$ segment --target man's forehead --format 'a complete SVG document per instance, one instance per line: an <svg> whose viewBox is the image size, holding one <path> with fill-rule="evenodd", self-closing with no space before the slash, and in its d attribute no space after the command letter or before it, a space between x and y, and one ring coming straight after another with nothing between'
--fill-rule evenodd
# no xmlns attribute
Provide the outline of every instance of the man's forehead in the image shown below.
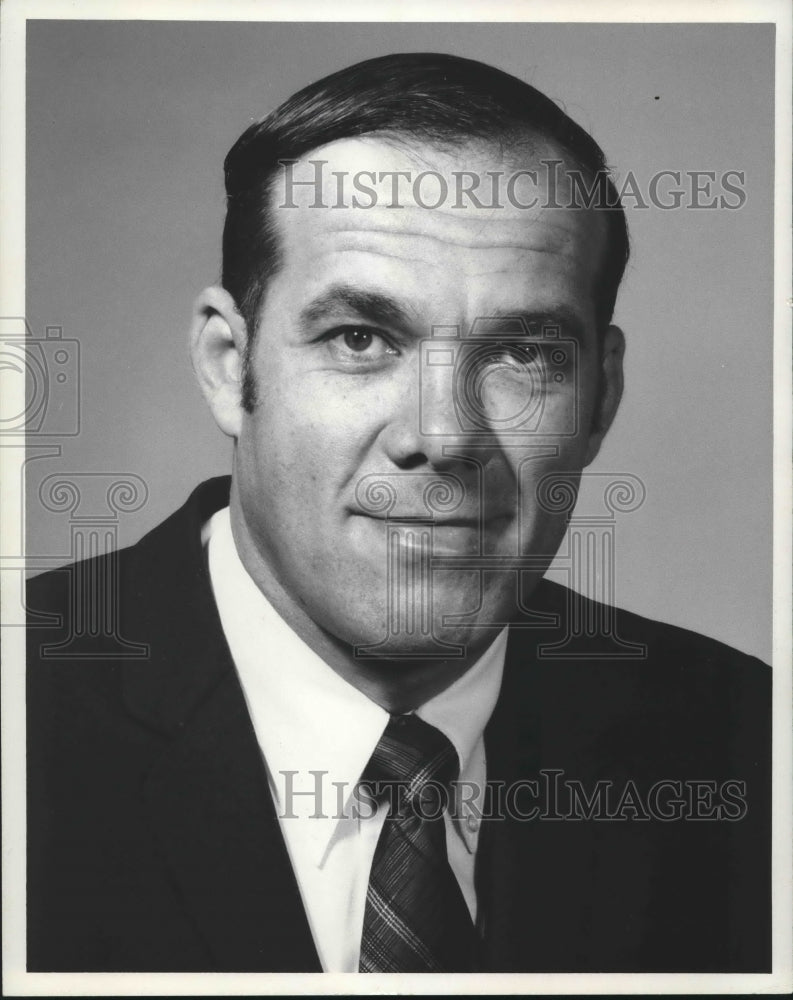
<svg viewBox="0 0 793 1000"><path fill-rule="evenodd" d="M600 257L604 227L594 213L570 204L570 172L574 169L552 145L542 140L513 144L509 147L476 139L442 146L400 137L366 136L339 140L316 149L278 168L270 187L270 202L281 234L289 242L332 240L337 249L367 249L376 253L383 243L428 241L427 253L432 254L432 240L463 248L489 248Z"/></svg>

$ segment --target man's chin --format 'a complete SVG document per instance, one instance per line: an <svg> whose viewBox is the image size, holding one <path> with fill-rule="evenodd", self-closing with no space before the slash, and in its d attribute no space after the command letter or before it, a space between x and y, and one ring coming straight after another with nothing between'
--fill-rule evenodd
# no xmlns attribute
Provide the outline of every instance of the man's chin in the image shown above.
<svg viewBox="0 0 793 1000"><path fill-rule="evenodd" d="M432 604L406 600L406 594L397 594L391 609L383 602L376 605L363 599L358 602L361 613L354 622L349 616L349 605L343 620L330 621L326 618L325 630L337 643L341 643L356 660L376 662L377 660L398 662L437 659L463 658L487 645L504 625L504 614L482 602L478 586L473 588L467 580L450 593L443 592L433 596Z"/></svg>
<svg viewBox="0 0 793 1000"><path fill-rule="evenodd" d="M379 664L384 669L395 673L402 669L406 672L417 666L428 667L436 663L439 667L453 663L469 661L467 665L474 662L495 638L499 630L494 628L474 630L447 630L443 638L436 636L409 639L396 642L385 642L355 647L354 661L376 670Z"/></svg>

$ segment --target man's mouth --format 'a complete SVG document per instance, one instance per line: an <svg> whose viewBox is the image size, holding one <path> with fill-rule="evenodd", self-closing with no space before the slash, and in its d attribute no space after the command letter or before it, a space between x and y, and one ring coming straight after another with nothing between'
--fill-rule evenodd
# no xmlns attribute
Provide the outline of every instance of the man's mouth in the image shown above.
<svg viewBox="0 0 793 1000"><path fill-rule="evenodd" d="M512 518L512 513L502 513L484 518L477 515L462 517L458 515L450 518L428 516L426 512L416 514L407 512L385 516L378 514L372 514L358 510L349 511L352 516L366 518L373 521L396 524L419 522L431 525L436 528L451 528L486 529L499 523L503 523Z"/></svg>
<svg viewBox="0 0 793 1000"><path fill-rule="evenodd" d="M513 513L484 518L478 516L428 517L426 513L415 515L408 513L386 517L355 511L353 517L371 525L374 531L366 533L371 537L374 533L374 539L369 543L372 553L384 552L380 545L385 545L386 529L390 529L390 544L395 544L403 551L427 551L431 541L431 555L436 557L449 556L455 557L481 554L485 547L489 548L487 539L495 540L504 534L513 520Z"/></svg>

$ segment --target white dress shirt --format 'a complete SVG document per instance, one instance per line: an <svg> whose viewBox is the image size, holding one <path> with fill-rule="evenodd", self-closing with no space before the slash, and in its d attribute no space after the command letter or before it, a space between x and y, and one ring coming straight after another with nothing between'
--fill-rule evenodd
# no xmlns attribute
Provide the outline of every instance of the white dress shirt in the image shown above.
<svg viewBox="0 0 793 1000"><path fill-rule="evenodd" d="M368 882L375 848L388 810L382 805L374 816L350 816L351 795L388 723L389 714L330 668L281 618L246 571L235 549L228 507L214 514L201 534L208 547L209 572L223 630L233 658L264 759L275 806L320 960L326 972L357 972ZM497 701L503 669L507 632L505 627L482 656L462 677L418 709L416 714L443 732L456 748L461 766L460 781L468 784L459 818L445 814L449 861L474 920L476 916L474 869L486 769L483 731Z"/></svg>

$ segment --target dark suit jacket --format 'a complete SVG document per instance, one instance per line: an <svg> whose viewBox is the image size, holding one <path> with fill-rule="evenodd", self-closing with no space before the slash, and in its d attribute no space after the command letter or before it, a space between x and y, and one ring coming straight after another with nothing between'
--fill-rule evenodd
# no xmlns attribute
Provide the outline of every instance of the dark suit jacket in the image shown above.
<svg viewBox="0 0 793 1000"><path fill-rule="evenodd" d="M215 480L197 489L184 507L128 550L36 578L29 584L28 723L28 969L40 971L321 971L268 788L264 766L215 606L199 537L201 523L228 500L228 480ZM559 642L569 611L569 591L544 581L533 601L549 625L510 633L501 696L485 734L489 781L495 791L536 779L512 805L527 813L546 785L559 782L559 802L541 802L548 819L489 819L483 825L476 872L485 967L494 971L768 971L770 964L770 671L761 663L707 638L619 611L614 619L621 639L647 646L645 659L620 660L605 634L585 639L584 657L538 658L537 644ZM717 802L733 818L742 812L722 783L745 781L743 818L659 819L659 807L644 819L646 793L660 779L678 780L690 806L692 780L716 781L715 797L701 784L695 812L707 815ZM578 781L588 797L599 780L613 782L612 808L631 780L640 800L617 810L619 818L549 818L570 812L567 781ZM119 656L140 650L120 642L147 644L143 659ZM69 624L76 620L89 626L79 636ZM579 611L600 613L585 601Z"/></svg>

